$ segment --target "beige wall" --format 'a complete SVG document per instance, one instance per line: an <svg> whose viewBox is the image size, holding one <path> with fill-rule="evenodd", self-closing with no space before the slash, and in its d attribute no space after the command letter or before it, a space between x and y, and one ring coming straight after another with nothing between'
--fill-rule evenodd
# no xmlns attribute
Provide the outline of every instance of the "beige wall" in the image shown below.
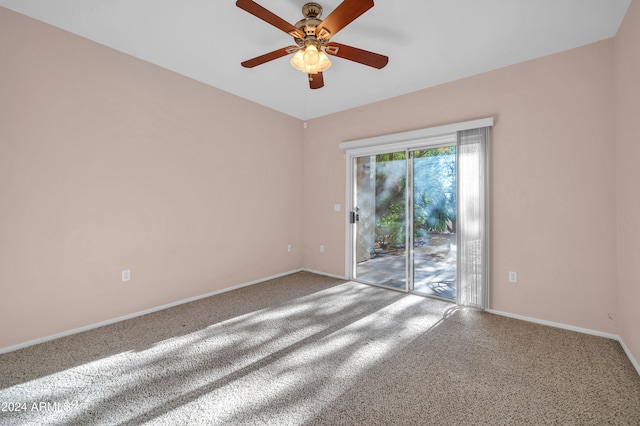
<svg viewBox="0 0 640 426"><path fill-rule="evenodd" d="M332 204L345 201L345 159L337 145L344 141L492 116L496 119L491 145L491 309L611 333L617 332L616 255L616 198L613 39L580 48L311 121L305 137L305 183L303 233L305 266L335 274L344 274L344 215L332 212ZM508 271L519 272L519 282L513 285L508 282ZM319 253L319 244L325 245L326 253Z"/></svg>
<svg viewBox="0 0 640 426"><path fill-rule="evenodd" d="M0 231L0 349L17 344L300 268L302 126L300 121L0 8ZM131 268L131 283L121 283L121 270ZM292 253L286 252L289 242L295 247Z"/></svg>
<svg viewBox="0 0 640 426"><path fill-rule="evenodd" d="M633 0L615 40L616 102L618 221L618 292L620 304L619 317L619 333L636 360L640 363L640 278L639 274L640 242L640 82L640 1Z"/></svg>

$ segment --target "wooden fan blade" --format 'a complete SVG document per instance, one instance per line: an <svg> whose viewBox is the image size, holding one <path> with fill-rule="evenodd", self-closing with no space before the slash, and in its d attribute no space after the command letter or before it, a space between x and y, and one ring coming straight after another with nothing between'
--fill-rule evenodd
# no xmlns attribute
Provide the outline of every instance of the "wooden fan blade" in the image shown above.
<svg viewBox="0 0 640 426"><path fill-rule="evenodd" d="M251 68L279 58L295 52L300 48L296 46L289 46L284 48L276 50L254 58L243 62L242 61L241 65L246 68Z"/></svg>
<svg viewBox="0 0 640 426"><path fill-rule="evenodd" d="M331 42L326 45L324 49L327 54L335 56L379 69L383 68L387 65L389 58L386 56L342 44Z"/></svg>
<svg viewBox="0 0 640 426"><path fill-rule="evenodd" d="M321 71L316 74L308 74L310 87L312 89L318 89L323 87L324 85L323 75Z"/></svg>
<svg viewBox="0 0 640 426"><path fill-rule="evenodd" d="M316 35L318 38L326 40L333 36L346 26L375 5L373 0L345 0L324 19L316 29Z"/></svg>
<svg viewBox="0 0 640 426"><path fill-rule="evenodd" d="M305 35L303 31L292 25L273 13L251 0L237 0L236 6L257 17L294 37L303 39Z"/></svg>

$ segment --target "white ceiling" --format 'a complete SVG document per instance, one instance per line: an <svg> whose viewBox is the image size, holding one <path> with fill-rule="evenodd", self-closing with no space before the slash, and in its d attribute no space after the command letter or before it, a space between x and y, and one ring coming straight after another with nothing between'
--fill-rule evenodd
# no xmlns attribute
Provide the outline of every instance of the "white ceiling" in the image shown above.
<svg viewBox="0 0 640 426"><path fill-rule="evenodd" d="M305 75L291 67L287 56L249 70L241 67L240 62L295 43L290 36L236 7L234 0L0 0L0 5L239 96L301 119L308 119L366 104L609 38L615 35L631 0L378 0L374 7L337 34L332 41L387 55L391 59L385 69L378 70L338 58L332 58L333 66L324 73L325 87L311 92ZM302 19L301 8L307 0L256 0L260 4L292 24ZM340 4L341 0L315 0L324 7L323 18Z"/></svg>

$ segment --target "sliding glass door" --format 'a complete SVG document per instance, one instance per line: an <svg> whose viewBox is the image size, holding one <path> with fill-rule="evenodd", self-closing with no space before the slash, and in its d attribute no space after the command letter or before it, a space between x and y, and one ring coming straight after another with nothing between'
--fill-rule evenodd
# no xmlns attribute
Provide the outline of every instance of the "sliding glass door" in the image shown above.
<svg viewBox="0 0 640 426"><path fill-rule="evenodd" d="M353 208L351 215L355 236L353 250L354 267L353 275L357 280L372 284L403 290L407 290L406 210L407 184L407 156L405 151L362 156L354 158L353 177L355 188L353 192Z"/></svg>
<svg viewBox="0 0 640 426"><path fill-rule="evenodd" d="M346 225L347 247L346 275L351 279L395 289L455 301L458 305L486 309L489 304L488 286L489 274L489 132L494 120L490 118L340 143L340 148L346 151L348 184L347 193L351 221Z"/></svg>
<svg viewBox="0 0 640 426"><path fill-rule="evenodd" d="M442 147L410 151L410 197L412 229L411 238L411 285L410 289L418 293L454 300L456 299L457 255L456 223L457 207L456 184L456 146Z"/></svg>
<svg viewBox="0 0 640 426"><path fill-rule="evenodd" d="M352 211L351 216L354 231L353 260L353 278L363 282L452 300L456 299L456 145L439 147L359 156L354 158L352 179L354 183Z"/></svg>

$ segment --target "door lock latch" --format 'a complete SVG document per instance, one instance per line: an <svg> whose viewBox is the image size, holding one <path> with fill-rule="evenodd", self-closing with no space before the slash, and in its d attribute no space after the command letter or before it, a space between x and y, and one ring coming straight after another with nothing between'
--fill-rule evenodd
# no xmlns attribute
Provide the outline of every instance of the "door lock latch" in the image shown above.
<svg viewBox="0 0 640 426"><path fill-rule="evenodd" d="M353 211L351 211L350 214L350 223L353 224L359 221L359 215L357 212Z"/></svg>

